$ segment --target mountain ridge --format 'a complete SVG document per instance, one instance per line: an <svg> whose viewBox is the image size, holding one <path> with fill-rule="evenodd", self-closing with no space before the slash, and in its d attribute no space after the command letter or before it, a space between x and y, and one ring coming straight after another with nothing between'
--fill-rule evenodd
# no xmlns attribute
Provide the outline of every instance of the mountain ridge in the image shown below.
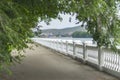
<svg viewBox="0 0 120 80"><path fill-rule="evenodd" d="M85 32L86 31L85 27L77 26L73 27L72 27L60 29L46 29L42 30L42 33L47 34L60 35L71 34L76 31L84 31Z"/></svg>

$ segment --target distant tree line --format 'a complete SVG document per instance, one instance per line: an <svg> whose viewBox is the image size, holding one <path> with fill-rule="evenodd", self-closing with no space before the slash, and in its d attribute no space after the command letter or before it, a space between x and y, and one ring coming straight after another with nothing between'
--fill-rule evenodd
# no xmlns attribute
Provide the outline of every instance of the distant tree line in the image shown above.
<svg viewBox="0 0 120 80"><path fill-rule="evenodd" d="M74 33L73 31L72 37L75 38L91 38L92 37L89 33L81 31L75 31Z"/></svg>

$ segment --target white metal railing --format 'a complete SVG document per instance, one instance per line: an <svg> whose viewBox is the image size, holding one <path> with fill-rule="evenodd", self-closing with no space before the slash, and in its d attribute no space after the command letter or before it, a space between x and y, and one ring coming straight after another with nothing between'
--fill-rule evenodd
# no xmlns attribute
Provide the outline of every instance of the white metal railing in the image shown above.
<svg viewBox="0 0 120 80"><path fill-rule="evenodd" d="M94 64L95 64L100 68L98 69L102 70L106 71L106 68L107 69L108 69L107 71L108 72L114 75L115 74L115 76L119 77L120 75L120 54L116 53L115 53L112 51L108 49L102 48L97 48L97 45L96 44L92 44L92 42L90 41L83 42L78 40L66 40L58 39L42 38L32 38L32 40L40 44L50 48L54 50L58 51L65 54L66 55L70 55L74 57L76 57L82 59L85 63L86 61ZM112 71L117 72L115 73L112 73L112 72ZM108 70L112 70L110 71L108 71ZM117 73L117 74L117 76L116 74Z"/></svg>

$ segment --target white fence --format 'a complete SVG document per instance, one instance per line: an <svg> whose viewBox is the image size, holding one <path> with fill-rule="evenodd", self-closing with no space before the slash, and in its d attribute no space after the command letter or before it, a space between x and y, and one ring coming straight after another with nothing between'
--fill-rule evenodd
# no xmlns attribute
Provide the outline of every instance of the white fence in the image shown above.
<svg viewBox="0 0 120 80"><path fill-rule="evenodd" d="M120 54L116 53L115 53L112 51L108 49L102 48L97 48L97 46L90 41L84 42L82 42L77 40L71 41L73 40L65 40L57 39L41 38L33 38L32 40L42 45L52 49L60 52L66 54L64 55L69 55L75 58L78 58L82 60L86 63L88 63L86 62L93 64L91 65L96 65L100 70L105 71L116 76L120 78Z"/></svg>

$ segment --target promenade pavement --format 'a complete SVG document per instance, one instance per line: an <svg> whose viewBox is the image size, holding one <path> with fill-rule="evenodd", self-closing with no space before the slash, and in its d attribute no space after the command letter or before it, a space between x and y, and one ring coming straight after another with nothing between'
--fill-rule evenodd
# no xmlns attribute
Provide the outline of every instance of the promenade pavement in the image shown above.
<svg viewBox="0 0 120 80"><path fill-rule="evenodd" d="M69 57L66 56L53 51L44 47L39 45L37 48L35 45L32 45L34 50L26 49L26 53L24 53L26 57L25 57L21 63L22 64L17 64L11 67L12 72L13 70L13 75L11 76L7 76L5 80L118 80L118 79L107 74L99 71L89 66L85 65L78 61L74 60Z"/></svg>

